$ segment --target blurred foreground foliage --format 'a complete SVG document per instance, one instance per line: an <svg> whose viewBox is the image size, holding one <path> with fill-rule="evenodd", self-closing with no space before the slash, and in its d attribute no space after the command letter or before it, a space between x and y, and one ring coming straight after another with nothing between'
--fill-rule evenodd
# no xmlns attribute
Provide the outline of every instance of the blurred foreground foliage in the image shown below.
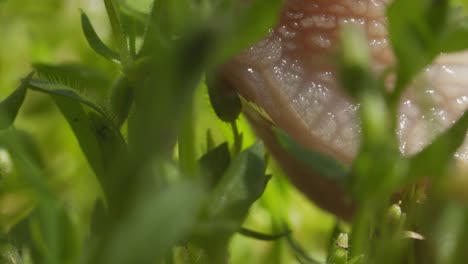
<svg viewBox="0 0 468 264"><path fill-rule="evenodd" d="M309 166L345 186L358 205L353 221L348 225L311 207L288 184L249 130L241 113L241 101L236 94L221 88L216 76L216 66L263 37L276 22L282 1L186 0L133 1L111 0L80 2L51 0L37 1L0 1L0 90L3 100L0 105L0 259L4 263L313 263L367 263L464 263L468 238L466 201L447 196L445 189L454 153L466 134L468 114L464 114L459 121L419 154L409 159L401 156L394 131L398 101L407 84L441 52L454 52L468 47L468 20L445 1L395 0L388 10L390 36L398 63L393 70L398 80L390 93L383 81L371 73L368 56L359 33L351 29L344 31L341 59L343 84L360 104L363 134L361 151L351 168L303 148L278 129L278 139L292 156L300 157ZM432 174L431 197L423 204L419 203L417 179ZM405 187L411 190L400 203L391 206L391 195ZM18 76L26 76L13 91ZM382 159L377 163L372 160L377 155Z"/></svg>

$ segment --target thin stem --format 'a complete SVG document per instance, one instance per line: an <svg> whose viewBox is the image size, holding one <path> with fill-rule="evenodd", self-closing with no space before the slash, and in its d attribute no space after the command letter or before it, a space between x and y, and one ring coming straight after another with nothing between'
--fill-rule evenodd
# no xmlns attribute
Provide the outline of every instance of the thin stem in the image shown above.
<svg viewBox="0 0 468 264"><path fill-rule="evenodd" d="M231 126L234 138L234 145L233 152L236 156L239 152L240 153L242 146L242 137L239 133L239 132L236 121L232 121L231 124Z"/></svg>
<svg viewBox="0 0 468 264"><path fill-rule="evenodd" d="M136 32L135 27L136 27L135 22L132 22L130 26L130 30L128 38L129 38L129 45L130 53L133 59L134 58L135 58L137 54L136 49L136 45L135 30Z"/></svg>
<svg viewBox="0 0 468 264"><path fill-rule="evenodd" d="M132 59L127 43L126 39L123 33L122 27L118 13L118 9L117 5L114 0L104 0L104 2L106 9L111 25L114 37L118 45L121 57L121 60L124 67L125 68L131 65Z"/></svg>
<svg viewBox="0 0 468 264"><path fill-rule="evenodd" d="M197 164L195 150L194 124L193 107L193 102L194 101L190 100L190 106L188 107L189 113L186 114L182 123L182 128L179 137L178 146L179 156L179 160L182 168L184 172L190 175L195 175L197 168Z"/></svg>

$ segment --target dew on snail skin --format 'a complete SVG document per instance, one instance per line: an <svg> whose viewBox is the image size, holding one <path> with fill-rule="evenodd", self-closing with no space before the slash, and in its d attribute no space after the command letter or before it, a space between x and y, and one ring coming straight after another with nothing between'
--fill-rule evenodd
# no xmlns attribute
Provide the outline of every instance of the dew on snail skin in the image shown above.
<svg viewBox="0 0 468 264"><path fill-rule="evenodd" d="M300 12L287 11L285 16L286 16L287 19L294 20L298 20L303 18L304 17L304 13Z"/></svg>
<svg viewBox="0 0 468 264"><path fill-rule="evenodd" d="M296 93L300 89L303 82L302 76L304 76L304 71L302 67L299 62L291 59L283 58L280 63L272 67L272 69L266 71L269 76L269 79L282 90L288 100L293 97Z"/></svg>
<svg viewBox="0 0 468 264"><path fill-rule="evenodd" d="M400 142L401 142L399 148L401 153L405 154L406 150L406 142L404 139L404 135L406 132L408 128L408 118L405 114L401 114L398 118L398 124L397 135Z"/></svg>
<svg viewBox="0 0 468 264"><path fill-rule="evenodd" d="M318 15L312 15L301 20L301 26L305 28L309 28L313 27L323 29L332 29L336 27L336 18L334 15L326 14L320 14Z"/></svg>
<svg viewBox="0 0 468 264"><path fill-rule="evenodd" d="M353 14L358 15L356 16L361 16L365 15L368 9L367 1L359 0L343 0L345 1L341 1L342 5L349 10L352 10Z"/></svg>
<svg viewBox="0 0 468 264"><path fill-rule="evenodd" d="M257 98L265 98L265 101L272 101L271 97L269 94L268 89L266 86L264 78L262 77L258 71L253 68L247 68L241 73L243 77L244 76L246 83L248 83L252 85L255 85L255 91L252 97Z"/></svg>
<svg viewBox="0 0 468 264"><path fill-rule="evenodd" d="M296 36L296 32L290 29L285 25L281 26L277 29L279 33L280 33L282 37L289 39L294 38Z"/></svg>
<svg viewBox="0 0 468 264"><path fill-rule="evenodd" d="M347 17L340 17L338 20L338 24L341 26L348 24L356 25L359 26L364 27L365 23L366 25L366 20L365 18Z"/></svg>
<svg viewBox="0 0 468 264"><path fill-rule="evenodd" d="M303 117L305 122L308 126L314 124L325 108L323 103L317 97L310 93L310 91L315 91L315 89L308 88L300 91L293 97L292 102L295 106L296 111ZM311 82L312 88L317 85Z"/></svg>
<svg viewBox="0 0 468 264"><path fill-rule="evenodd" d="M262 41L251 47L242 54L240 58L241 59L248 63L259 65L270 65L276 63L281 57L283 53L283 47L281 38L275 36L270 37L266 39L267 40Z"/></svg>
<svg viewBox="0 0 468 264"><path fill-rule="evenodd" d="M456 99L456 103L455 105L459 107L457 107L458 109L456 110L461 109L467 109L468 107L468 96L463 96L461 97Z"/></svg>
<svg viewBox="0 0 468 264"><path fill-rule="evenodd" d="M318 35L313 35L309 36L308 41L309 44L313 47L323 49L327 49L331 47L332 47L332 41L327 35L323 34L316 34Z"/></svg>
<svg viewBox="0 0 468 264"><path fill-rule="evenodd" d="M381 38L387 33L385 24L382 21L374 19L367 22L367 32L369 36L374 37L381 37Z"/></svg>
<svg viewBox="0 0 468 264"><path fill-rule="evenodd" d="M343 5L339 4L334 4L328 8L329 11L335 14L339 15L346 14L348 12L347 7L346 9Z"/></svg>
<svg viewBox="0 0 468 264"><path fill-rule="evenodd" d="M293 51L297 49L297 45L293 42L289 41L284 44L284 46L288 49L286 50Z"/></svg>
<svg viewBox="0 0 468 264"><path fill-rule="evenodd" d="M329 112L320 117L319 125L311 132L313 133L320 137L323 141L327 142L331 142L333 136L336 132L337 128L337 124L335 120L335 116L333 113Z"/></svg>

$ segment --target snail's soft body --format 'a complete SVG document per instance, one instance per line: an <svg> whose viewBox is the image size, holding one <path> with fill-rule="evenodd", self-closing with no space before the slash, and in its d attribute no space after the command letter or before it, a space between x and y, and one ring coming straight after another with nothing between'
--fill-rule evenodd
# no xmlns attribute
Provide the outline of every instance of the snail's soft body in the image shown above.
<svg viewBox="0 0 468 264"><path fill-rule="evenodd" d="M351 100L341 88L337 75L336 56L340 28L345 24L353 24L363 28L367 35L370 50L373 60L373 68L377 74L393 64L394 60L386 29L385 9L390 0L286 0L277 25L273 28L265 39L246 50L224 65L222 71L225 79L247 99L261 106L270 117L272 121L305 146L328 155L347 164L352 162L359 148L360 130L358 111L359 105ZM400 140L400 149L403 154L409 156L418 152L443 130L448 128L468 107L468 53L459 53L455 55L442 55L415 80L404 96L400 106L399 117L399 126L396 132ZM281 153L273 153L291 177L296 186L324 208L336 207L329 199L321 197L325 191L313 176L298 176L298 168L290 168L292 160L279 157ZM457 152L455 157L460 167L468 167L468 138ZM253 124L262 138L261 124ZM275 148L274 142L266 142L270 149ZM336 195L329 192L328 196ZM336 212L337 208L330 208Z"/></svg>

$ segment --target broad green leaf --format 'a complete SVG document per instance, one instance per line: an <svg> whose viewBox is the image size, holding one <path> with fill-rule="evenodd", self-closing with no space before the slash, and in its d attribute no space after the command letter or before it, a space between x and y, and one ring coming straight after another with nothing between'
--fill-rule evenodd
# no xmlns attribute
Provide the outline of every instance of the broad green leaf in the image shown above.
<svg viewBox="0 0 468 264"><path fill-rule="evenodd" d="M274 128L275 133L281 146L283 147L285 151L289 153L298 160L302 162L313 170L317 172L321 175L330 179L343 183L345 183L349 178L348 176L350 172L349 168L337 161L323 154L316 152L305 147L301 145L288 136L286 133L278 128Z"/></svg>
<svg viewBox="0 0 468 264"><path fill-rule="evenodd" d="M235 158L214 190L210 198L207 210L207 219L228 220L231 224L232 230L226 230L228 236L239 229L243 222L251 205L260 197L266 187L267 179L265 175L265 163L263 149L261 145L257 143L241 153ZM225 234L213 234L216 235L227 235Z"/></svg>
<svg viewBox="0 0 468 264"><path fill-rule="evenodd" d="M96 113L91 111L85 111L80 103L69 98L53 95L52 97L72 129L79 143L82 150L100 182L109 203L113 203L114 199L118 199L125 186L122 186L122 180L120 176L124 176L124 174L119 174L119 170L125 170L126 144L117 128L107 119Z"/></svg>
<svg viewBox="0 0 468 264"><path fill-rule="evenodd" d="M116 52L114 51L104 44L95 31L87 15L82 11L81 12L81 19L82 29L86 38L87 41L90 46L95 52L108 59L114 61L120 61L120 55Z"/></svg>
<svg viewBox="0 0 468 264"><path fill-rule="evenodd" d="M20 86L16 90L0 103L0 129L5 129L11 126L14 121L26 95L27 88L31 80L34 73L30 73L23 81L22 79Z"/></svg>
<svg viewBox="0 0 468 264"><path fill-rule="evenodd" d="M100 107L86 99L80 96L74 91L65 86L42 81L33 81L30 85L31 89L37 90L46 93L50 95L66 119L73 131L84 154L99 180L107 198L111 200L119 196L123 184L117 172L124 167L124 158L126 155L126 144L118 128L111 121ZM86 111L83 107L83 105L89 106L90 111ZM116 176L111 174L116 172Z"/></svg>
<svg viewBox="0 0 468 264"><path fill-rule="evenodd" d="M52 98L66 119L73 131L86 158L96 174L99 178L105 175L105 167L103 161L103 154L100 147L98 138L96 134L96 130L83 106L78 101L68 97L61 97L56 95L52 95Z"/></svg>
<svg viewBox="0 0 468 264"><path fill-rule="evenodd" d="M191 241L205 249L207 254L213 263L222 263L227 257L227 251L228 243L232 235L240 229L252 204L260 197L266 187L267 179L265 175L265 162L263 149L259 142L241 153L235 158L227 169L222 178L213 190L205 206L205 209L201 220L192 232Z"/></svg>
<svg viewBox="0 0 468 264"><path fill-rule="evenodd" d="M143 195L135 203L129 213L123 216L116 225L116 229L112 232L95 259L94 263L105 264L152 263L159 263L167 253L172 246L181 241L188 236L197 219L197 213L202 203L203 193L197 184L193 182L187 182L167 189L159 193L154 192L147 195Z"/></svg>
<svg viewBox="0 0 468 264"><path fill-rule="evenodd" d="M204 154L199 160L201 171L203 175L204 179L206 179L210 188L212 188L217 185L219 181L222 177L229 166L231 160L230 155L229 149L227 143L223 143Z"/></svg>
<svg viewBox="0 0 468 264"><path fill-rule="evenodd" d="M453 159L453 155L463 142L468 132L468 111L466 111L451 127L441 134L429 145L410 159L410 176L409 180L413 180L422 177L432 176L433 177L441 176L449 163Z"/></svg>

